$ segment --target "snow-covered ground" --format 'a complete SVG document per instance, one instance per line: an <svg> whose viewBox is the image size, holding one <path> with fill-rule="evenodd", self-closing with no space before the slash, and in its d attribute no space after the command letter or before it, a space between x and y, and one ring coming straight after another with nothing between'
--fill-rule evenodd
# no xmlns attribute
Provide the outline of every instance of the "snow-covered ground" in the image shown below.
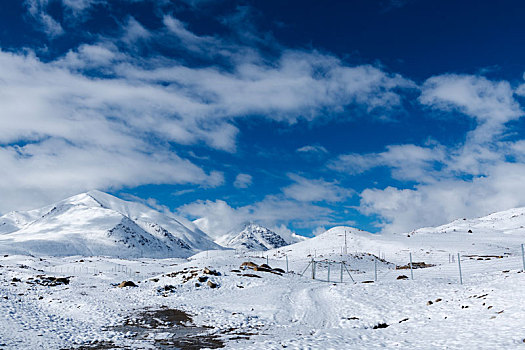
<svg viewBox="0 0 525 350"><path fill-rule="evenodd" d="M521 243L525 242L525 209L519 208L477 219L461 219L440 227L426 228L403 234L373 234L350 227L335 227L316 237L295 244L259 252L217 249L203 250L187 258L122 258L107 256L66 256L20 255L0 250L0 348L17 349L105 349L120 348L153 349L224 347L235 349L361 349L382 348L421 349L513 349L525 346L525 304L523 300L525 281ZM64 213L73 210L107 214L120 220L124 216L140 221L140 211L131 212L128 204L120 209L116 203L93 204L91 199L84 197L67 202ZM4 217L5 232L28 232L43 215L15 214ZM55 222L48 217L62 217L55 211L44 218L46 225ZM136 287L118 287L122 281L133 281ZM312 279L312 260L315 260L315 279ZM251 268L240 266L250 261ZM410 271L410 257L414 268Z"/></svg>
<svg viewBox="0 0 525 350"><path fill-rule="evenodd" d="M259 265L266 263L266 257L247 257L228 251L209 251L188 259L140 259L128 260L98 257L48 257L8 256L0 258L0 345L5 348L52 349L83 347L102 348L161 348L162 339L173 337L170 329L147 329L143 332L120 327L146 310L176 309L186 311L192 318L192 325L209 327L198 332L204 339L204 334L215 335L229 348L247 349L308 348L348 349L367 348L402 348L431 349L435 348L476 349L513 348L523 345L525 334L523 291L525 287L525 274L520 272L520 256L484 261L472 260L472 264L478 264L477 276L467 272L463 285L458 283L456 263L414 270L414 280L396 280L397 275L409 275L408 270L397 270L389 264L381 263L378 281L374 283L360 283L374 278L356 271L372 262L368 254L345 257L356 283L352 283L345 270L344 283L326 283L326 274L319 273L318 280L312 280L310 270L303 277L295 273L277 274L265 271L237 270L244 261L252 261ZM68 285L45 286L34 282L44 280L43 276L71 277ZM297 270L306 267L302 259L289 258L289 268ZM269 258L269 266L286 269L286 260ZM125 280L133 280L139 286L119 288L115 285ZM333 263L331 281L339 281L339 265ZM205 274L204 267L220 272L219 276ZM208 280L218 285L212 289L207 284ZM465 264L471 260L463 258Z"/></svg>

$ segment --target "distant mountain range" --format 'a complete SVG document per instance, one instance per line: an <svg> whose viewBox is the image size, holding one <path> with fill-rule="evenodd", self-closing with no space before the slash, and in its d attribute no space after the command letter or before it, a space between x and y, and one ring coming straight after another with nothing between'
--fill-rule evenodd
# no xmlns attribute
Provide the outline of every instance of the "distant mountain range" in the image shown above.
<svg viewBox="0 0 525 350"><path fill-rule="evenodd" d="M91 191L65 199L47 207L23 212L12 212L0 217L0 254L21 254L63 256L73 255L88 256L152 257L159 258L176 257L185 258L205 250L235 249L240 250L271 250L271 254L284 254L302 256L314 256L328 253L365 252L381 256L381 254L398 255L404 260L408 251L419 252L434 250L445 252L500 252L517 253L521 243L525 243L525 208L515 208L475 219L462 218L442 226L424 228L401 234L374 234L349 227L335 227L311 239L300 239L292 235L282 236L267 228L254 223L248 223L226 234L209 234L199 229L198 220L194 223L170 213L162 213L140 203L125 201L100 191Z"/></svg>
<svg viewBox="0 0 525 350"><path fill-rule="evenodd" d="M9 253L64 256L71 255L89 256L94 255L140 257L154 257L158 258L175 257L185 258L204 250L232 248L251 250L263 250L275 248L288 244L281 236L259 225L249 225L239 232L234 232L218 240L221 244L217 244L204 232L191 222L171 214L164 214L140 203L125 201L100 191L90 191L66 199L43 208L22 212L12 212L0 217L0 253Z"/></svg>

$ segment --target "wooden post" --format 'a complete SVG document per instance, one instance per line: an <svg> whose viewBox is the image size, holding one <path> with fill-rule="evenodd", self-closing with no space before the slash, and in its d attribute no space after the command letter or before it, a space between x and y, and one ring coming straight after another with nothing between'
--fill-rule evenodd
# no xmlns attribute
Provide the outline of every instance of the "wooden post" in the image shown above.
<svg viewBox="0 0 525 350"><path fill-rule="evenodd" d="M286 271L288 274L289 270L288 257L286 254Z"/></svg>
<svg viewBox="0 0 525 350"><path fill-rule="evenodd" d="M374 259L374 268L375 276L374 281L377 282L377 259Z"/></svg>
<svg viewBox="0 0 525 350"><path fill-rule="evenodd" d="M328 277L328 282L330 282L330 270L331 264L332 263L328 262L328 275L327 279Z"/></svg>
<svg viewBox="0 0 525 350"><path fill-rule="evenodd" d="M459 274L460 280L460 284L463 284L462 275L461 264L460 259L460 255L459 253L457 254L458 260Z"/></svg>
<svg viewBox="0 0 525 350"><path fill-rule="evenodd" d="M524 244L521 244L522 259L523 265L523 271L525 271L525 257Z"/></svg>
<svg viewBox="0 0 525 350"><path fill-rule="evenodd" d="M410 251L409 255L410 259L410 269L411 277L412 281L414 279L413 276L413 272L412 259L412 255Z"/></svg>

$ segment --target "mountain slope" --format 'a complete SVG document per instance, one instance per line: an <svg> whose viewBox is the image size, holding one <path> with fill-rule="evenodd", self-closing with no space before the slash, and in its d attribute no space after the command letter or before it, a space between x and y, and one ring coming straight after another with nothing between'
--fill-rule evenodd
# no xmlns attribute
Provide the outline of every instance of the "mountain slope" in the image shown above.
<svg viewBox="0 0 525 350"><path fill-rule="evenodd" d="M50 206L26 212L12 212L0 218L0 251L5 252L41 255L98 255L140 257L186 257L204 249L222 249L214 243L201 231L194 226L187 227L177 218L171 215L166 215L138 203L124 201L100 191L92 191L71 197Z"/></svg>
<svg viewBox="0 0 525 350"><path fill-rule="evenodd" d="M217 243L225 247L243 250L267 250L282 247L288 245L288 244L281 236L267 228L252 223L245 225L243 230L226 235L216 240Z"/></svg>
<svg viewBox="0 0 525 350"><path fill-rule="evenodd" d="M286 253L289 257L303 258L318 257L336 257L345 252L345 231L346 233L346 250L347 254L362 253L369 253L384 258L392 262L407 264L410 252L416 261L437 262L448 261L449 254L496 255L521 255L521 244L525 242L525 208L515 208L474 219L462 218L447 224L435 227L427 227L401 234L374 234L350 227L341 226L333 228L311 239L274 250L269 253L279 257Z"/></svg>

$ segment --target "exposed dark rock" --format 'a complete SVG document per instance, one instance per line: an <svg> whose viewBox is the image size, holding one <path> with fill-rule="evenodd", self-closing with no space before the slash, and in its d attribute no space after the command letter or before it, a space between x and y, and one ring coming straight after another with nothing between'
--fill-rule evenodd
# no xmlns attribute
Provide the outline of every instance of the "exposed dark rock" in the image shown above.
<svg viewBox="0 0 525 350"><path fill-rule="evenodd" d="M138 287L134 282L130 281L125 281L121 282L118 286L119 288L130 287Z"/></svg>
<svg viewBox="0 0 525 350"><path fill-rule="evenodd" d="M378 329L385 328L389 327L389 325L385 323L379 323L372 328L374 329Z"/></svg>
<svg viewBox="0 0 525 350"><path fill-rule="evenodd" d="M240 267L241 269L245 269L250 268L248 269L253 269L258 267L258 265L250 261L246 262L243 262Z"/></svg>
<svg viewBox="0 0 525 350"><path fill-rule="evenodd" d="M206 274L212 275L215 276L220 276L220 273L217 271L211 269L207 267L202 271Z"/></svg>
<svg viewBox="0 0 525 350"><path fill-rule="evenodd" d="M413 262L412 265L412 269L418 269L432 267L436 265L432 264L428 264L424 262ZM396 266L396 270L406 269L410 269L410 264L406 264L408 265Z"/></svg>

